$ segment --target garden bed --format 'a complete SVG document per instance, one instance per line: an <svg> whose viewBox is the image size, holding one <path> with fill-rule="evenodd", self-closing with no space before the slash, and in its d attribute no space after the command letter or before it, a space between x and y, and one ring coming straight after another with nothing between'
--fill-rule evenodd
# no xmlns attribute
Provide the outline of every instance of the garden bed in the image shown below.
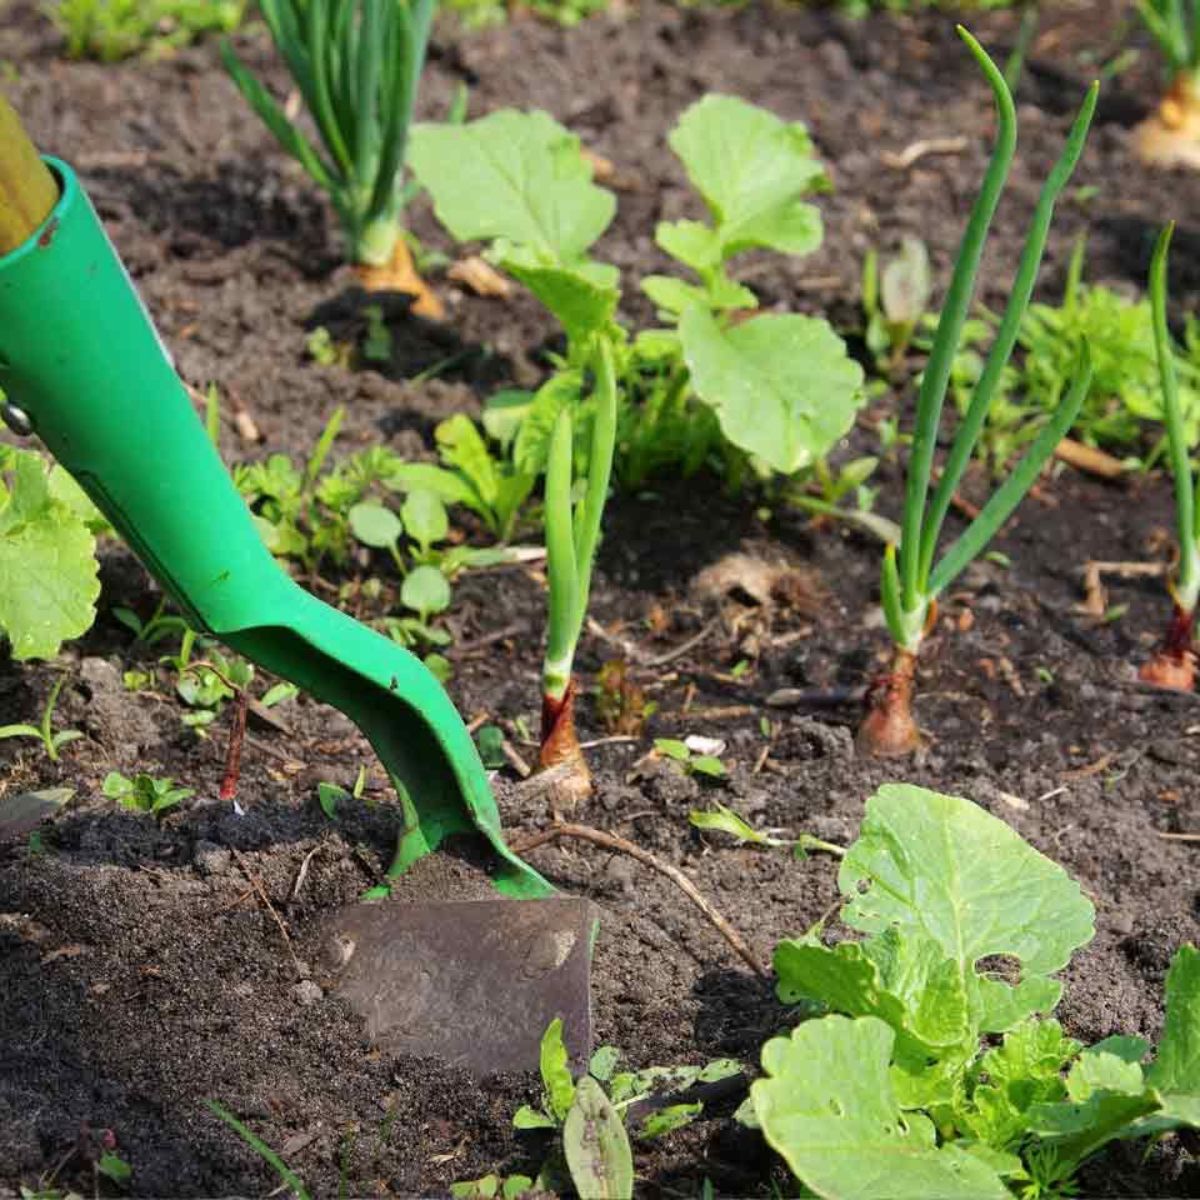
<svg viewBox="0 0 1200 1200"><path fill-rule="evenodd" d="M851 695L879 668L887 639L868 619L877 603L878 546L857 534L724 494L716 480L666 481L611 504L592 612L609 637L588 636L579 661L586 690L626 640L661 658L707 629L691 650L635 675L658 706L644 738L594 747L595 798L575 818L621 834L683 868L766 961L776 940L810 926L837 898L831 862L706 842L687 823L688 810L720 798L757 823L849 842L874 787L895 778L975 799L1077 877L1097 908L1097 936L1066 971L1061 1021L1079 1039L1160 1031L1163 975L1174 948L1200 937L1199 846L1158 835L1200 830L1200 702L1138 687L1132 667L1154 646L1167 608L1160 583L1108 583L1120 619L1101 622L1077 613L1085 561L1157 558L1172 515L1168 482L1152 475L1113 486L1064 470L1027 501L995 544L1005 558L976 565L949 599L922 665L917 714L930 743L913 763L881 764L855 756L856 703L772 707L781 689ZM147 578L126 549L107 545L99 623L75 648L57 720L87 733L56 765L14 742L0 743L7 789L70 785L76 798L31 847L0 849L0 1195L53 1169L87 1128L114 1130L137 1196L263 1195L274 1184L268 1167L203 1106L212 1097L238 1114L320 1195L425 1195L496 1168L536 1167L536 1152L510 1129L512 1112L538 1092L535 1076L487 1080L374 1052L344 1005L310 987L320 918L379 879L395 832L393 809L345 804L332 824L315 803L319 780L348 785L373 756L353 725L303 698L279 711L288 731L251 724L237 815L216 797L224 766L225 720L204 741L182 726L173 701L125 692L120 674L139 663L112 605L153 611ZM394 315L392 368L352 372L307 361L305 331L359 320L330 219L297 169L276 151L206 45L156 64L65 64L50 26L28 4L8 5L0 52L17 70L9 90L38 142L76 164L189 383L215 382L263 435L248 444L230 421L221 433L226 460L307 451L337 405L348 410L339 452L382 441L406 455L428 456L433 425L505 384L537 382L550 324L531 299L483 300L438 281L451 315L443 328ZM618 167L621 209L599 251L635 278L664 264L648 235L656 219L684 215L688 194L664 138L681 109L707 90L733 92L807 124L834 180L822 250L803 261L752 258L747 272L765 305L826 314L842 328L856 324L862 254L912 232L928 241L940 285L983 168L991 125L988 93L944 16L846 21L826 13L767 8L709 13L648 5L564 31L523 19L489 33L438 36L421 98L426 114L443 113L458 82L470 83L473 115L505 105L546 108ZM789 1025L785 1012L672 884L622 857L572 842L531 852L531 861L562 889L594 899L603 916L594 969L595 1032L641 1067L729 1054L753 1064L764 1037ZM1140 289L1156 225L1180 217L1172 300L1192 312L1199 294L1200 179L1146 174L1129 155L1129 131L1154 93L1149 63L1107 87L1089 147L1052 233L1040 292L1057 296L1075 235L1089 229L1088 279ZM469 575L455 590L452 694L466 717L535 724L544 605L530 570L508 566ZM985 261L984 301L1002 301L1033 199L1089 77L1073 53L1084 42L1100 61L1116 50L1117 6L1081 5L1048 14L1019 95L1023 137L1013 180ZM694 1194L706 1176L721 1194L768 1194L774 1157L730 1120L732 1104L637 1154L645 1194ZM1085 1173L1087 1195L1185 1196L1200 1193L1200 1168L1172 1142L1149 1153L1117 1147ZM696 575L735 550L793 569L790 603L765 607L696 593ZM99 784L112 769L170 775L197 793L163 823L115 810ZM703 783L661 763L633 772L654 737L697 733L726 740L727 782ZM0 719L35 722L54 678L46 666L0 666ZM487 887L470 865L447 854L420 863L401 895L473 896ZM513 841L548 821L547 805L502 773L496 791ZM968 147L896 169L885 159L924 139L965 134ZM1012 44L1015 16L1001 13L971 23L993 47ZM896 513L899 475L895 461L882 467L882 508ZM448 245L421 202L412 224L429 246ZM606 736L585 697L580 716L584 741ZM256 66L268 63L263 40L244 42ZM384 800L384 777L375 769L366 794ZM404 380L441 363L430 382Z"/></svg>

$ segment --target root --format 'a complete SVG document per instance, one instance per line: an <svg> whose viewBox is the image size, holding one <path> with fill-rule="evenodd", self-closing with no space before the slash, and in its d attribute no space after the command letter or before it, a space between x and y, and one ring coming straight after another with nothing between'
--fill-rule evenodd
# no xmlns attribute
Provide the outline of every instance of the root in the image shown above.
<svg viewBox="0 0 1200 1200"><path fill-rule="evenodd" d="M445 311L441 301L417 273L407 244L402 234L397 238L390 262L382 266L355 264L354 271L362 286L369 292L398 292L410 295L414 298L411 310L414 314L434 320L444 319Z"/></svg>
<svg viewBox="0 0 1200 1200"><path fill-rule="evenodd" d="M914 653L897 647L895 651L891 671L873 680L865 696L866 713L859 729L857 743L863 753L877 757L899 757L911 755L920 747L920 734L911 709L917 659Z"/></svg>
<svg viewBox="0 0 1200 1200"><path fill-rule="evenodd" d="M581 803L591 796L592 779L577 736L574 714L576 687L573 679L561 700L544 694L542 704L541 746L539 756L540 769L545 775L552 811L556 816L562 812L573 814Z"/></svg>
<svg viewBox="0 0 1200 1200"><path fill-rule="evenodd" d="M1193 643L1195 613L1183 610L1176 604L1163 644L1153 658L1142 666L1139 672L1139 679L1143 682L1167 689L1186 692L1193 691L1195 680L1196 654Z"/></svg>
<svg viewBox="0 0 1200 1200"><path fill-rule="evenodd" d="M1200 169L1200 95L1190 75L1180 74L1174 81L1155 114L1137 126L1134 131L1134 148L1141 161L1151 165L1164 167L1183 166Z"/></svg>

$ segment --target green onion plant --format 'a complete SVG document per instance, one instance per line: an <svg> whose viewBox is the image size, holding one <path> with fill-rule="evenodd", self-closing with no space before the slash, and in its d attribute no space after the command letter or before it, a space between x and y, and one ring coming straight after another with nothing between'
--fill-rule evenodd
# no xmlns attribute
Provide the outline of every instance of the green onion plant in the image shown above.
<svg viewBox="0 0 1200 1200"><path fill-rule="evenodd" d="M888 545L883 561L881 590L884 613L895 647L891 671L870 687L860 739L865 749L876 754L906 754L917 748L918 732L910 709L917 655L936 614L936 598L981 553L1020 502L1074 420L1089 386L1091 371L1086 345L1080 352L1074 385L1013 471L956 541L938 558L939 539L954 496L968 466L1005 366L1011 355L1035 283L1055 205L1080 156L1096 106L1099 85L1093 84L1071 129L1063 151L1041 191L1004 314L982 372L954 436L940 479L930 495L934 454L950 372L968 312L986 236L1001 195L1016 148L1017 122L1013 97L1001 71L969 32L959 27L960 34L983 71L993 91L998 117L997 138L984 180L968 221L919 390L911 456L908 465L899 545Z"/></svg>
<svg viewBox="0 0 1200 1200"><path fill-rule="evenodd" d="M560 410L552 431L546 469L544 518L548 587L548 628L542 680L542 767L565 767L564 776L574 776L580 793L587 792L590 782L575 730L573 668L576 649L587 614L593 567L610 483L616 438L618 399L614 346L609 334L596 335L592 360L595 379L587 475L581 498L576 501L574 464L575 418L569 405Z"/></svg>
<svg viewBox="0 0 1200 1200"><path fill-rule="evenodd" d="M1167 323L1167 280L1169 247L1174 228L1173 222L1163 229L1157 240L1150 268L1149 284L1154 334L1168 444L1168 457L1174 483L1179 559L1174 579L1169 583L1174 611L1161 649L1138 672L1144 682L1187 692L1193 689L1195 670L1193 638L1196 605L1200 597L1200 526L1197 518L1198 498L1180 401L1174 354Z"/></svg>
<svg viewBox="0 0 1200 1200"><path fill-rule="evenodd" d="M261 0L262 16L308 110L319 144L288 117L260 80L247 69L226 41L222 57L238 88L281 145L329 195L341 223L352 263L366 272L365 282L371 283L370 271L384 271L403 255L401 269L412 273L398 222L410 192L402 185L406 148L435 5L433 0Z"/></svg>
<svg viewBox="0 0 1200 1200"><path fill-rule="evenodd" d="M1200 166L1200 4L1195 0L1137 0L1137 10L1158 48L1170 79L1169 87L1155 114L1136 128L1134 138L1135 149L1143 160L1155 164Z"/></svg>

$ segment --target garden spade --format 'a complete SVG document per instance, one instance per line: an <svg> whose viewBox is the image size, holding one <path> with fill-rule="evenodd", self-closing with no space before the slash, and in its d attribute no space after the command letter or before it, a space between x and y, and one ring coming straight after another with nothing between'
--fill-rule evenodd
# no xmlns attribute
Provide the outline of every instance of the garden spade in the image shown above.
<svg viewBox="0 0 1200 1200"><path fill-rule="evenodd" d="M452 835L474 835L490 848L497 899L491 901L363 904L339 911L324 928L325 970L351 1004L363 1013L372 1036L405 1052L436 1054L481 1072L535 1067L540 1036L554 1016L562 1016L574 1055L586 1055L590 1038L588 976L594 920L585 901L555 897L550 885L504 845L496 806L471 736L441 685L414 655L306 592L273 560L191 404L168 354L77 178L64 162L38 156L8 104L0 97L0 376L6 423L18 434L36 434L79 483L182 610L191 625L348 715L368 737L401 799L402 829L390 874L397 876Z"/></svg>

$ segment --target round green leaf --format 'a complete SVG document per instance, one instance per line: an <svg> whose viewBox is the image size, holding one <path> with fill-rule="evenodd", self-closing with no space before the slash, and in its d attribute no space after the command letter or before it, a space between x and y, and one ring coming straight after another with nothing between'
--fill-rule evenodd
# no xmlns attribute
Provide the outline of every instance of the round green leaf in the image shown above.
<svg viewBox="0 0 1200 1200"><path fill-rule="evenodd" d="M450 606L451 595L450 586L440 571L435 567L423 565L416 568L406 577L401 590L401 601L404 606L425 616L441 612Z"/></svg>
<svg viewBox="0 0 1200 1200"><path fill-rule="evenodd" d="M350 510L348 516L350 528L356 539L369 547L385 549L394 545L404 531L400 520L392 511L377 503L368 501L354 505Z"/></svg>
<svg viewBox="0 0 1200 1200"><path fill-rule="evenodd" d="M445 539L449 530L449 522L445 506L439 496L429 489L415 489L410 491L401 509L402 522L410 537L423 546L427 546Z"/></svg>

